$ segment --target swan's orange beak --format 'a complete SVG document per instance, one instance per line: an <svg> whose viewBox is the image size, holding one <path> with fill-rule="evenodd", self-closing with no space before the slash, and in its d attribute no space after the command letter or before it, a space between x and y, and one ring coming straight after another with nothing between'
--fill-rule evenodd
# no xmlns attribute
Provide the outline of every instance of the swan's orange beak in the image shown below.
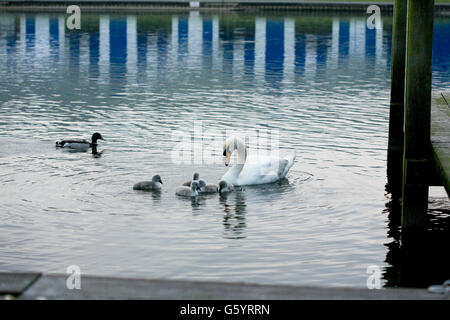
<svg viewBox="0 0 450 320"><path fill-rule="evenodd" d="M231 153L227 151L226 154L225 162L225 166L228 166L230 162L231 157Z"/></svg>

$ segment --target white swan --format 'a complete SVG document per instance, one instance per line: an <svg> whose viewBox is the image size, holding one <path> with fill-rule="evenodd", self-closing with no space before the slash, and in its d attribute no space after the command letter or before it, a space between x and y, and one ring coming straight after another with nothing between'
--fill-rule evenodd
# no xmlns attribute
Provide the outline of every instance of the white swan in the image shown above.
<svg viewBox="0 0 450 320"><path fill-rule="evenodd" d="M237 163L230 168L221 179L236 186L245 185L250 185L272 183L284 178L293 164L296 156L293 154L284 158L280 158L275 156L247 156L247 150L244 142L237 137L233 136L224 141L223 154L226 157L224 165L229 166L231 155L236 149L238 154L237 159Z"/></svg>

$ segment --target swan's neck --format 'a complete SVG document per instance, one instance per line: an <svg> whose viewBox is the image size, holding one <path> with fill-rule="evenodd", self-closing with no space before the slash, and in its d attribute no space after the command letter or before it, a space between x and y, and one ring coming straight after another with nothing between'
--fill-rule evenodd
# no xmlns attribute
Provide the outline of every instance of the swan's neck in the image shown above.
<svg viewBox="0 0 450 320"><path fill-rule="evenodd" d="M236 150L238 154L238 159L237 164L244 166L247 156L247 152L246 148L245 143L238 139L237 148Z"/></svg>
<svg viewBox="0 0 450 320"><path fill-rule="evenodd" d="M230 181L233 181L238 177L242 170L244 166L244 164L235 164L229 169L229 173L228 174L231 179Z"/></svg>
<svg viewBox="0 0 450 320"><path fill-rule="evenodd" d="M236 139L235 144L236 142L237 162L231 169L230 168L231 173L234 177L238 176L242 170L245 164L247 156L247 152L245 144L242 140L238 139Z"/></svg>

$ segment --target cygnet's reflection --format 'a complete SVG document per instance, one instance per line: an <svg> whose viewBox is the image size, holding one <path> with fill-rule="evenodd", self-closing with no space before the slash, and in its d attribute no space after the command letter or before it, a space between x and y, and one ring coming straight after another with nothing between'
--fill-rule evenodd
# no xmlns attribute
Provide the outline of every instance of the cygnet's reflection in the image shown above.
<svg viewBox="0 0 450 320"><path fill-rule="evenodd" d="M156 190L152 192L151 191L152 198L154 202L160 202L161 198L161 190Z"/></svg>
<svg viewBox="0 0 450 320"><path fill-rule="evenodd" d="M224 214L223 218L224 234L224 238L231 239L240 239L245 238L246 218L245 216L247 209L245 194L243 190L236 190L235 192L228 194L221 194L219 198L220 205L223 205L225 214Z"/></svg>

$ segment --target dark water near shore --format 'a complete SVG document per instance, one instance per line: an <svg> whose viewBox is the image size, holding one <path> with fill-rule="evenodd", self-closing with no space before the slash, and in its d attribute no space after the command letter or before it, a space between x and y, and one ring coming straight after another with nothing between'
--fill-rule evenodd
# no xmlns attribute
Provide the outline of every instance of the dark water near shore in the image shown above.
<svg viewBox="0 0 450 320"><path fill-rule="evenodd" d="M443 280L450 270L444 262L444 254L421 259L426 272L405 278L405 262L418 266L406 258L400 247L396 209L385 194L392 17L383 17L382 30L368 30L364 16L287 16L201 15L194 12L189 15L82 15L81 30L71 31L65 28L64 15L42 14L0 14L0 270L12 271L27 270L64 273L69 265L78 265L85 274L157 278L169 278L335 286L366 287L368 265L380 266L384 285L424 285ZM296 153L297 159L286 180L271 185L246 187L225 197L210 195L194 201L177 198L173 191L197 169L207 182L215 182L227 171L221 162L222 141L231 131L266 133L277 141L281 154ZM436 18L433 54L433 90L445 90L450 85L450 19ZM67 137L89 138L97 130L108 140L100 143L101 156L55 150L54 141ZM438 239L448 239L448 198L441 189L432 189L430 229L438 230ZM151 178L152 174L161 174L164 184L161 193L144 193L131 190L133 183ZM181 146L185 136L193 150L181 159L173 152Z"/></svg>

